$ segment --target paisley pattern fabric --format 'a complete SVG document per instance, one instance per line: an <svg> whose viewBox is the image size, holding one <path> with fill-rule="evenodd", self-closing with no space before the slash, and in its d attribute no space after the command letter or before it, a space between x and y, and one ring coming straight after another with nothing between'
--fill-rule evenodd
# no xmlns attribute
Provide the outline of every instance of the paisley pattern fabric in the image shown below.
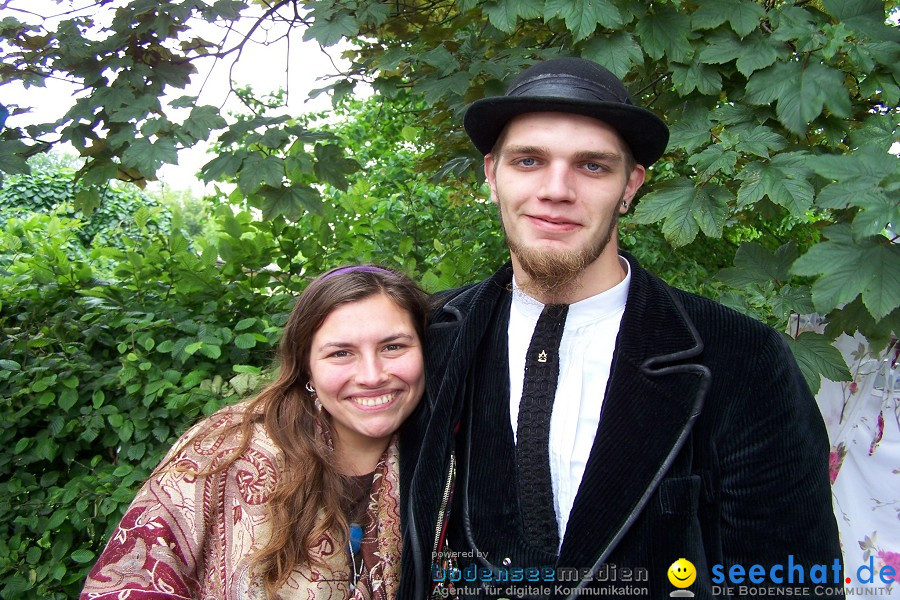
<svg viewBox="0 0 900 600"><path fill-rule="evenodd" d="M230 407L216 413L185 434L164 459L163 464L141 488L88 577L80 600L157 600L186 599L213 600L384 600L394 597L399 577L400 536L398 468L395 438L376 467L361 548L366 566L352 595L349 583L353 573L346 550L330 535L324 535L312 549L321 564L298 565L276 597L267 599L262 579L252 563L252 555L266 544L272 532L266 504L285 466L283 456L260 423L254 426L250 446L242 456L224 471L210 475L194 474L208 471L232 453L239 443L239 433L232 426L240 420L240 407ZM192 439L200 428L205 432L196 439Z"/></svg>

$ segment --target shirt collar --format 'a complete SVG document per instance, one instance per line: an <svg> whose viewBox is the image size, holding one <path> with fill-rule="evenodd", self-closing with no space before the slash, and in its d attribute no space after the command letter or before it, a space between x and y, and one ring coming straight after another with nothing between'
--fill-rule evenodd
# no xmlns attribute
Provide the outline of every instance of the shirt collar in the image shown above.
<svg viewBox="0 0 900 600"><path fill-rule="evenodd" d="M619 262L625 272L623 280L611 288L600 293L570 305L566 322L566 326L579 326L620 311L625 307L631 280L631 272L629 262L619 255ZM522 291L518 286L514 274L512 282L513 293L512 298L513 308L526 317L536 321L543 309L544 304Z"/></svg>

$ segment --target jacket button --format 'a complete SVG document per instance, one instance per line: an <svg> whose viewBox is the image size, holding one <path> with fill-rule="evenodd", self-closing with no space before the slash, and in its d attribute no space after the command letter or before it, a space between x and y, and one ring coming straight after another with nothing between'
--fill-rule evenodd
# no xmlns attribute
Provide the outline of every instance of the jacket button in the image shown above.
<svg viewBox="0 0 900 600"><path fill-rule="evenodd" d="M501 562L502 566L507 567L511 565L512 561L510 557L504 557Z"/></svg>

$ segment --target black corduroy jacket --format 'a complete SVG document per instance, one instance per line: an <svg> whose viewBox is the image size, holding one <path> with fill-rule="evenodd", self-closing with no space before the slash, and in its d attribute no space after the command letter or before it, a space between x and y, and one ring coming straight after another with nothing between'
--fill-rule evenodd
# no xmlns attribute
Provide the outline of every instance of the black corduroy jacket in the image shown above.
<svg viewBox="0 0 900 600"><path fill-rule="evenodd" d="M828 441L821 415L781 335L771 328L712 301L672 288L642 268L633 257L622 253L631 265L631 285L617 340L607 390L596 390L603 409L592 449L554 568L578 568L579 580L528 590L520 584L522 595L539 588L542 597L620 597L624 570L645 572L647 581L630 583L648 590L644 597L666 599L675 588L667 577L668 568L681 557L696 566L697 581L688 588L696 598L738 597L741 587L794 587L794 594L841 598L841 575L833 566L841 557L828 477ZM466 402L477 402L483 386L505 386L508 400L508 373L487 381L473 381L478 348L493 325L492 315L508 293L512 270L508 265L486 281L459 292L435 311L426 335L427 398L403 428L401 443L401 477L404 521L403 570L399 599L422 600L431 594L438 521L451 454L461 457L453 496L455 528L465 533L466 547L451 549L472 557L477 567L494 570L533 566L523 563L521 518L498 524L504 499L484 492L482 482L498 469L511 468L494 456L467 455ZM746 575L755 564L765 572L762 583L752 584ZM735 564L745 571L742 583L729 576ZM511 429L508 421L495 426Z"/></svg>

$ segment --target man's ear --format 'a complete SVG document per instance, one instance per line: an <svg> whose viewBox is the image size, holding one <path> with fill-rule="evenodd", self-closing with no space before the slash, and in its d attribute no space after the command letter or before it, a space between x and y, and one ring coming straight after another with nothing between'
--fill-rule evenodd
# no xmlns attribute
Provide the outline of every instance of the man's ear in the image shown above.
<svg viewBox="0 0 900 600"><path fill-rule="evenodd" d="M632 203L634 197L639 189L643 184L645 180L646 170L642 165L636 164L628 176L622 198L624 203L619 205L619 212L623 214L627 213Z"/></svg>
<svg viewBox="0 0 900 600"><path fill-rule="evenodd" d="M487 182L488 182L491 193L491 200L496 203L498 202L498 197L496 189L495 165L493 153L489 153L484 156L484 171Z"/></svg>

